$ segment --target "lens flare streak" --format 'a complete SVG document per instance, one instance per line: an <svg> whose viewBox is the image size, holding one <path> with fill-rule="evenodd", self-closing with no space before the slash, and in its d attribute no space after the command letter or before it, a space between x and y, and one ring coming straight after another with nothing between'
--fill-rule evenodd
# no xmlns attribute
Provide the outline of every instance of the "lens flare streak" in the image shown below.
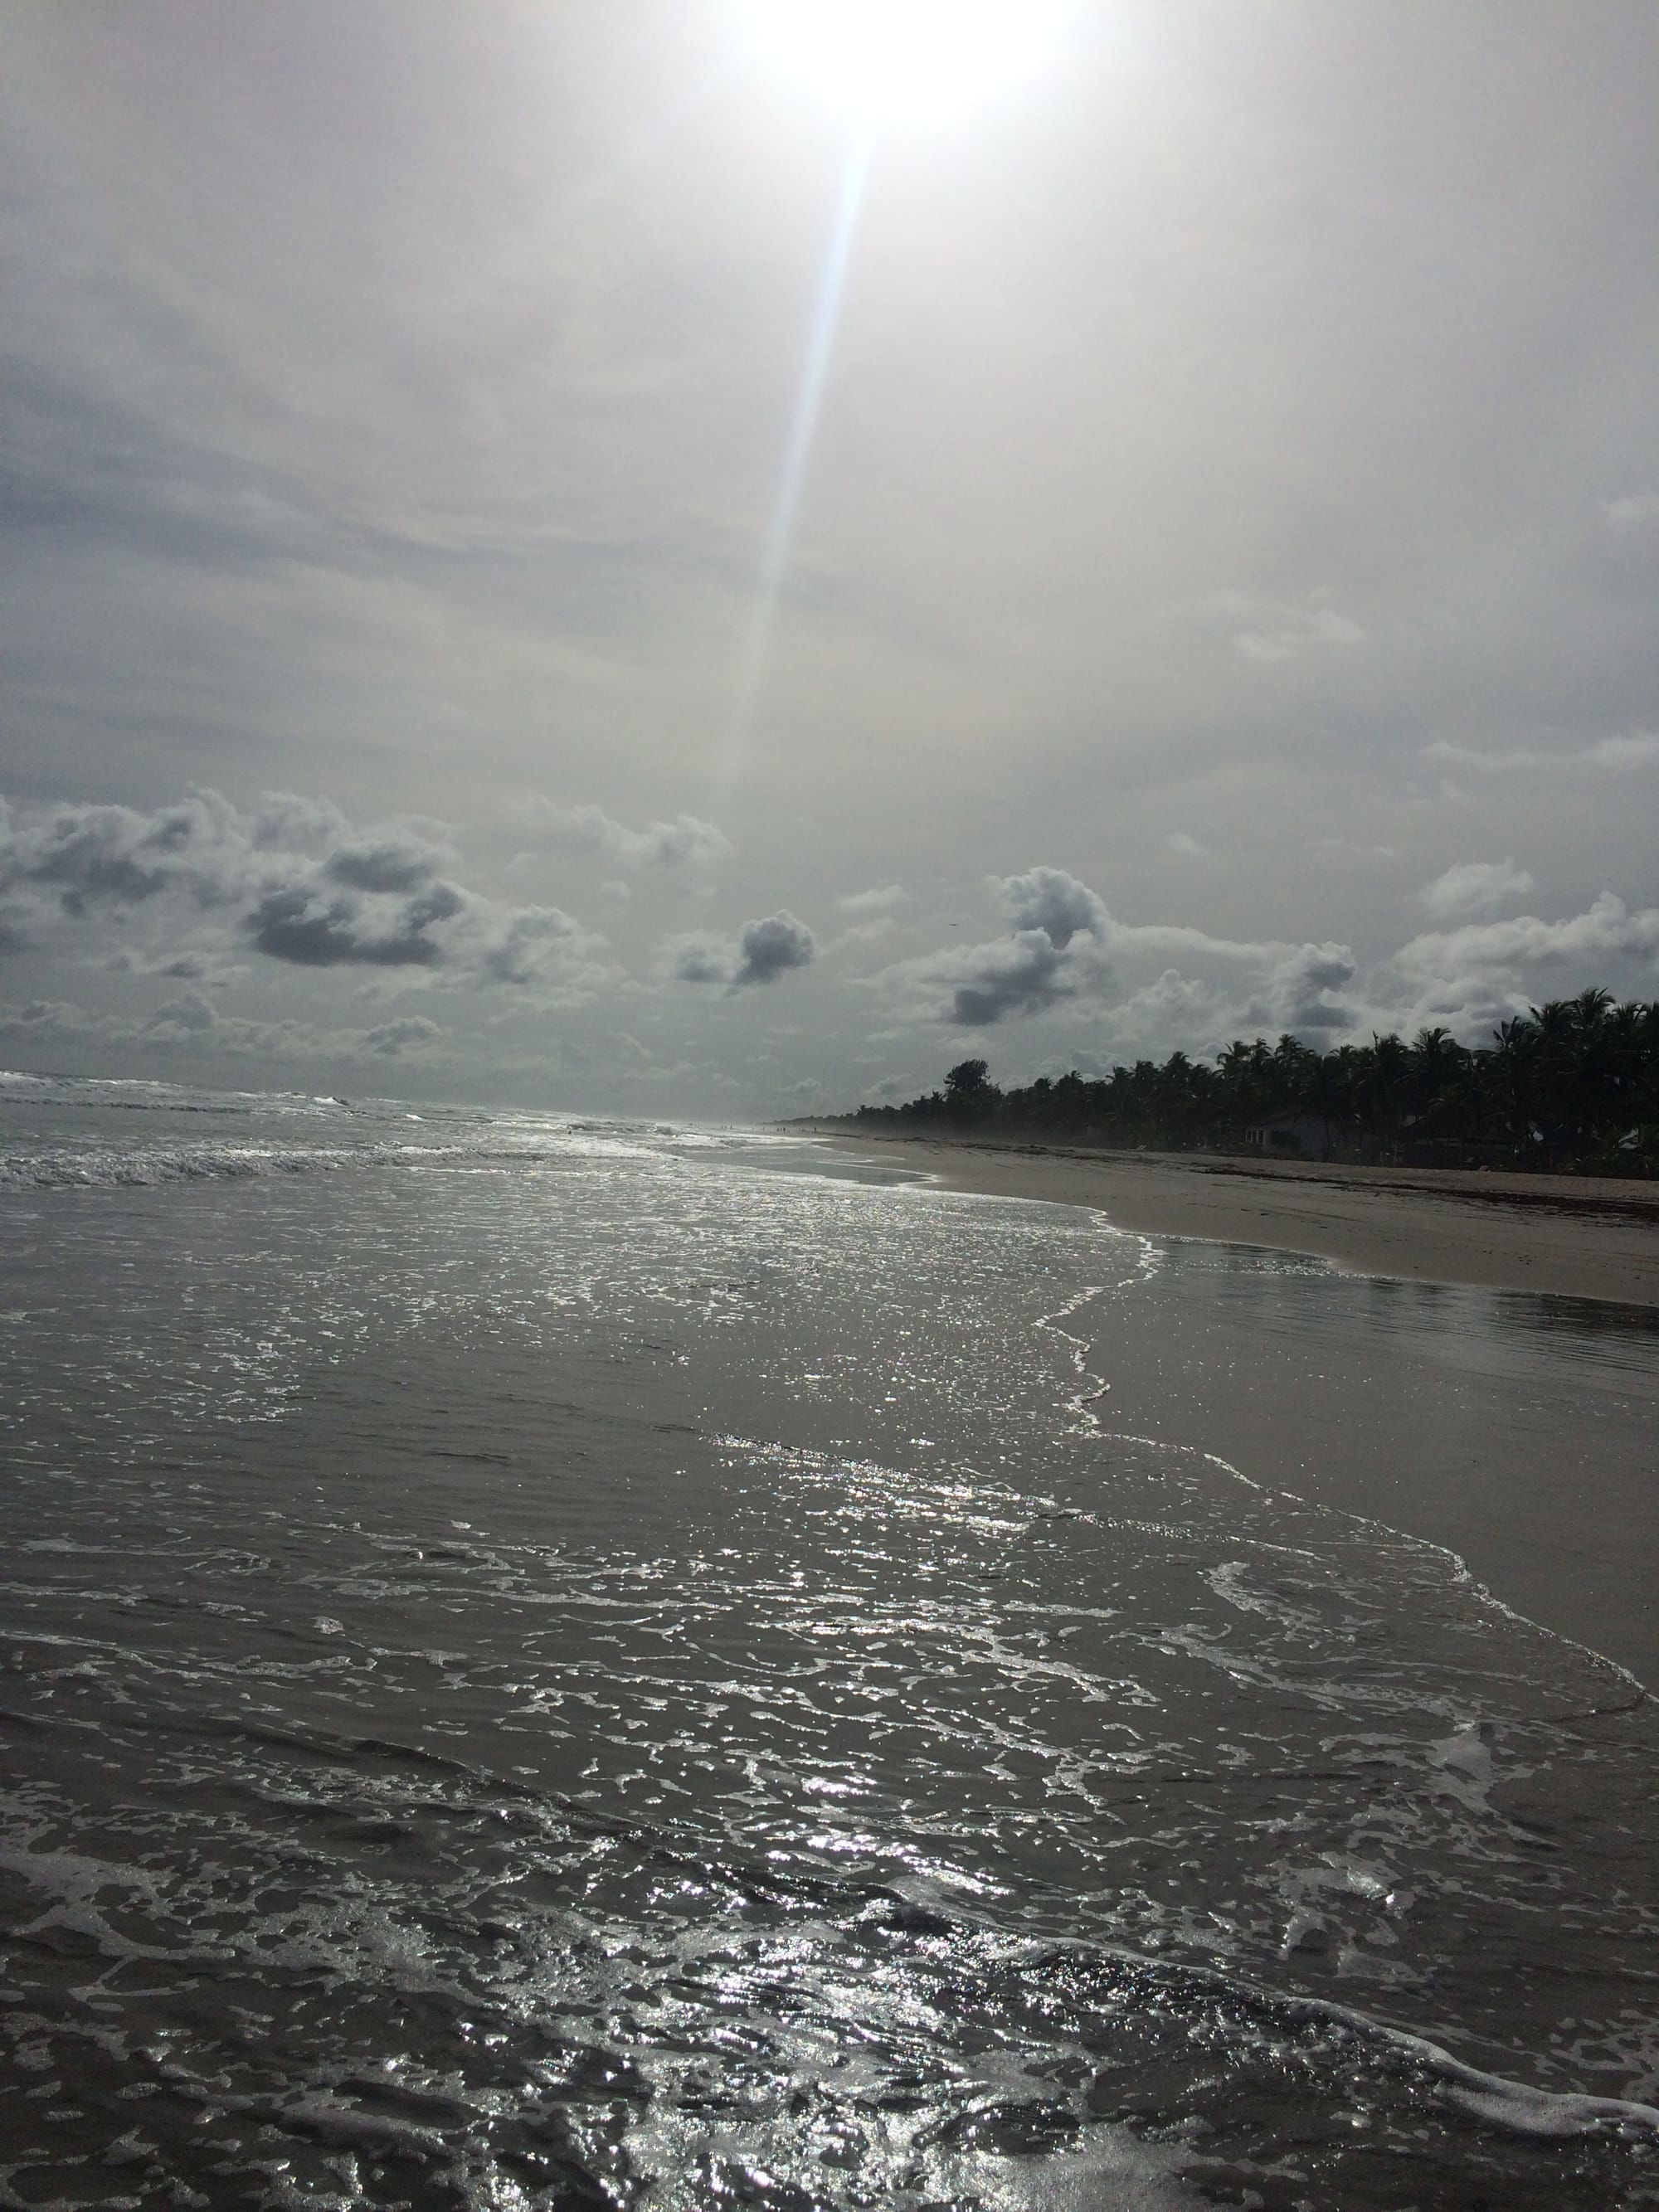
<svg viewBox="0 0 1659 2212"><path fill-rule="evenodd" d="M825 256L800 382L787 441L757 584L755 599L738 660L732 714L716 769L715 790L724 797L736 780L758 708L821 407L870 167L871 141L862 133L849 146Z"/></svg>

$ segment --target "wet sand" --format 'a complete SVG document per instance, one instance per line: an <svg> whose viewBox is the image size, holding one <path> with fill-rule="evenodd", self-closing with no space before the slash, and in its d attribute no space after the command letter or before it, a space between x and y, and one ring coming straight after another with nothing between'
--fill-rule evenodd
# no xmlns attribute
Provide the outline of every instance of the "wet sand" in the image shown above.
<svg viewBox="0 0 1659 2212"><path fill-rule="evenodd" d="M1291 1164L1210 1156L1136 1153L931 1139L866 1138L824 1127L838 1142L887 1153L896 1164L922 1168L954 1189L1098 1207L1117 1226L1146 1234L1196 1237L1316 1255L1354 1272L1414 1281L1468 1285L1659 1307L1659 1184L1638 1181Z"/></svg>
<svg viewBox="0 0 1659 2212"><path fill-rule="evenodd" d="M964 1191L1097 1207L1116 1226L1146 1235L1205 1240L1177 1264L1212 1279L1215 1296L1191 1302L1181 1318L1121 1304L1088 1355L1109 1387L1101 1410L1109 1426L1219 1455L1256 1481L1423 1538L1454 1552L1503 1603L1659 1686L1659 1186L1615 1182L1407 1171L854 1139L849 1144ZM1463 1415L1425 1370L1423 1346L1437 1346L1436 1364L1486 1363L1507 1328L1507 1301L1481 1291L1544 1293L1546 1318L1583 1369L1574 1403L1529 1389L1522 1374L1497 1410L1484 1395ZM1268 1264L1273 1252L1321 1255L1354 1276L1364 1309L1324 1318L1319 1304L1273 1320L1226 1295L1229 1273ZM1654 1426L1626 1429L1601 1417L1607 1393L1656 1401ZM1528 1299L1516 1323L1535 1328L1540 1310Z"/></svg>

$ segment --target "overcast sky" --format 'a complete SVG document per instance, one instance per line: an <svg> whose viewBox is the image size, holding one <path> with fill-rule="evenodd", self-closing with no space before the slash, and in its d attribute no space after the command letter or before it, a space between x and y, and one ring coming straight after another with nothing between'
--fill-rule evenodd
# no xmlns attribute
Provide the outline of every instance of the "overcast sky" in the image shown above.
<svg viewBox="0 0 1659 2212"><path fill-rule="evenodd" d="M1659 18L1650 0L1090 1L1000 97L881 125L860 173L855 124L822 85L758 48L737 0L4 1L0 17L5 274L0 729L0 1061L16 1066L744 1117L910 1093L969 1052L1008 1081L1288 1028L1323 1044L1435 1021L1478 1042L1506 1010L1593 983L1659 997Z"/></svg>

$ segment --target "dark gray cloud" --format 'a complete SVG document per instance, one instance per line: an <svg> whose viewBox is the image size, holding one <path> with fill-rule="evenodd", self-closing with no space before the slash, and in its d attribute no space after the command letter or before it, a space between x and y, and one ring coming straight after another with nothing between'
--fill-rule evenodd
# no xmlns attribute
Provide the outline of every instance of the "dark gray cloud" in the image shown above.
<svg viewBox="0 0 1659 2212"><path fill-rule="evenodd" d="M435 967L444 957L443 946L433 931L465 910L466 898L456 886L442 882L429 884L407 897L392 901L331 886L324 870L311 880L273 888L257 901L245 924L252 947L272 958L308 967L349 965Z"/></svg>
<svg viewBox="0 0 1659 2212"><path fill-rule="evenodd" d="M556 907L505 905L465 886L447 872L456 855L421 822L355 827L331 804L280 793L243 812L217 793L204 790L149 812L118 805L57 805L27 817L0 812L0 898L18 918L16 937L35 941L53 921L82 924L100 910L124 915L143 907L222 910L251 950L290 967L441 969L456 981L525 986L539 981L556 947L591 956L599 942ZM198 975L194 952L143 957L130 951L117 956L130 969Z"/></svg>
<svg viewBox="0 0 1659 2212"><path fill-rule="evenodd" d="M963 1028L989 1028L1012 1018L1041 1016L1072 1004L1098 1017L1110 1015L1136 1036L1160 1022L1183 1039L1227 1019L1217 1039L1255 1027L1311 1034L1347 1029L1358 1017L1352 1006L1336 995L1354 983L1358 966L1349 947L1333 944L1302 945L1229 940L1180 926L1126 924L1112 915L1097 893L1065 870L1037 866L993 883L1015 927L1001 939L953 948L894 966L880 981L903 1009ZM1156 981L1126 993L1117 964L1165 960L1171 953L1243 980L1224 991L1167 967Z"/></svg>
<svg viewBox="0 0 1659 2212"><path fill-rule="evenodd" d="M733 993L755 986L769 984L787 973L809 966L816 954L816 940L811 928L786 909L745 923L735 939L712 932L672 937L664 949L665 969L672 980L697 984L719 984Z"/></svg>
<svg viewBox="0 0 1659 2212"><path fill-rule="evenodd" d="M1087 988L1098 995L1110 978L1101 949L1114 925L1099 896L1067 871L1040 866L1010 877L992 878L992 886L1010 917L1012 930L1004 939L955 947L896 966L887 975L926 1017L966 1027L989 1027L1012 1018L1042 1014Z"/></svg>
<svg viewBox="0 0 1659 2212"><path fill-rule="evenodd" d="M745 923L738 939L739 958L732 979L733 989L771 982L782 974L810 965L816 950L814 934L805 924L784 909L767 917Z"/></svg>
<svg viewBox="0 0 1659 2212"><path fill-rule="evenodd" d="M234 809L214 793L192 793L181 802L145 811L118 805L58 805L21 821L7 807L0 811L0 892L27 889L58 903L64 914L80 918L100 908L120 908L143 903L168 892L179 892L203 906L222 904L236 898L247 854L247 836Z"/></svg>
<svg viewBox="0 0 1659 2212"><path fill-rule="evenodd" d="M1012 1016L1041 1013L1075 994L1078 985L1061 950L1042 929L1019 930L1006 940L964 948L959 954L942 956L933 970L934 979L950 992L949 1009L943 1018L963 1027L990 1027Z"/></svg>
<svg viewBox="0 0 1659 2212"><path fill-rule="evenodd" d="M447 849L433 845L417 834L384 834L374 838L342 844L330 854L325 864L325 873L335 881L359 890L383 894L413 893L428 885L435 878L439 867L452 863L454 856Z"/></svg>
<svg viewBox="0 0 1659 2212"><path fill-rule="evenodd" d="M319 810L309 815L289 800L262 820L266 854L279 854L278 832L324 839L328 848L320 857L259 893L243 924L249 943L262 954L300 966L438 967L454 957L453 926L483 903L445 873L455 855L413 825L394 824L355 833Z"/></svg>

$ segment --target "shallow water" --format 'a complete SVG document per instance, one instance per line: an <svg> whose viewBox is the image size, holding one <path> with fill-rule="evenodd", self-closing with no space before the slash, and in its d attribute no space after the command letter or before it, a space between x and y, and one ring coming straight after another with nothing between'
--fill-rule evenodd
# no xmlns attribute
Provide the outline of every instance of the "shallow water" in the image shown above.
<svg viewBox="0 0 1659 2212"><path fill-rule="evenodd" d="M1435 1543L1317 1504L1295 1389L1281 1389L1282 1465L1235 1468L1204 1435L1205 1371L1220 1358L1316 1376L1363 1357L1368 1286L1305 1265L1116 1234L1093 1215L867 1178L802 1146L736 1133L66 1084L0 1084L7 1479L3 1632L4 2188L24 2204L1018 2206L1603 2207L1657 2203L1653 1715L1622 1669L1504 1609ZM1474 1292L1425 1307L1384 1298L1423 1437L1467 1436L1523 1394L1501 1449L1588 1422L1610 1465L1638 1463L1659 1378L1640 1318L1590 1326Z"/></svg>

